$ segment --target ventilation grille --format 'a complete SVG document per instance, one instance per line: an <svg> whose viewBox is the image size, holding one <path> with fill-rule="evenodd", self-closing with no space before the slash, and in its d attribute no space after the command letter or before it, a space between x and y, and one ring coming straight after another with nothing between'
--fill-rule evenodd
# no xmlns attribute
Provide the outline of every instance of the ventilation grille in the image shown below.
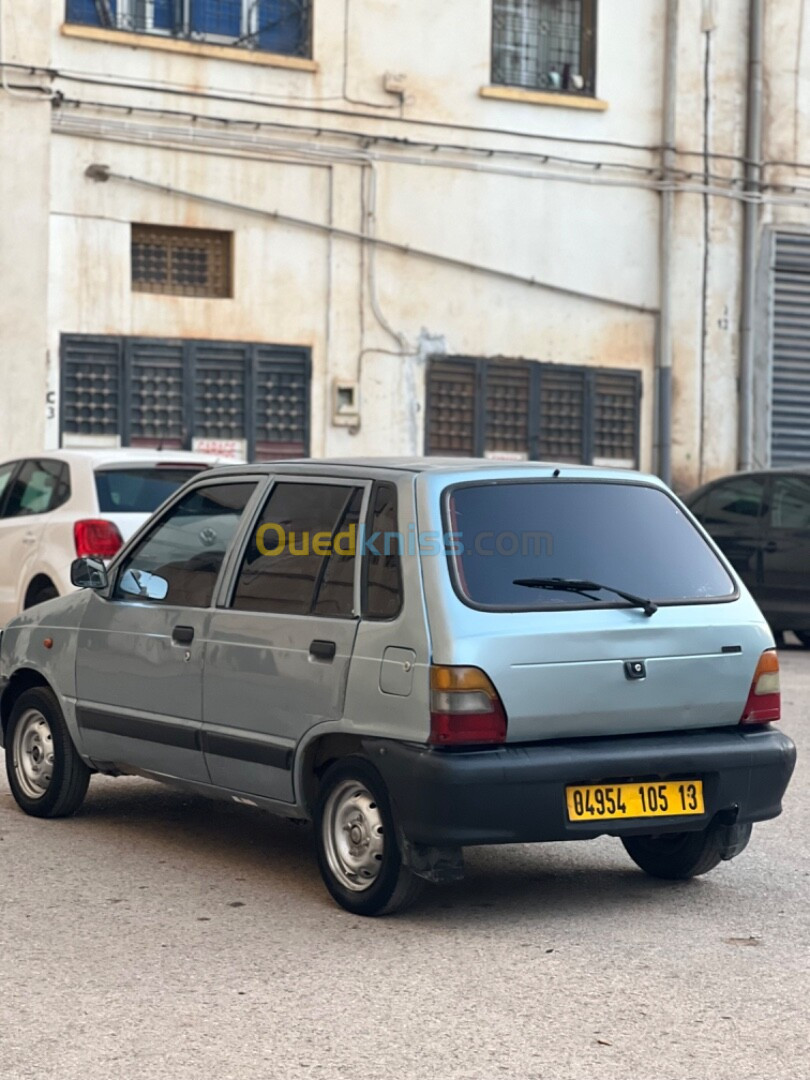
<svg viewBox="0 0 810 1080"><path fill-rule="evenodd" d="M185 296L223 298L231 295L231 233L225 232L182 228L133 225L131 249L132 286L135 291Z"/></svg>

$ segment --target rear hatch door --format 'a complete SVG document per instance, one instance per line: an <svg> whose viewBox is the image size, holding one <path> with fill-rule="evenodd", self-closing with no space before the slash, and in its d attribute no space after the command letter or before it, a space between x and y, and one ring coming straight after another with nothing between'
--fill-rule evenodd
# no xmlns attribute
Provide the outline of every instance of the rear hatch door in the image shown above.
<svg viewBox="0 0 810 1080"><path fill-rule="evenodd" d="M428 589L435 663L470 665L483 669L493 681L507 710L509 742L713 727L738 724L760 654L772 641L760 613L720 555L673 496L653 483L551 479L460 485L444 493L445 527L460 539L443 568L453 592ZM653 602L657 610L650 614L614 593L615 588ZM586 582L610 588L569 589L565 584Z"/></svg>

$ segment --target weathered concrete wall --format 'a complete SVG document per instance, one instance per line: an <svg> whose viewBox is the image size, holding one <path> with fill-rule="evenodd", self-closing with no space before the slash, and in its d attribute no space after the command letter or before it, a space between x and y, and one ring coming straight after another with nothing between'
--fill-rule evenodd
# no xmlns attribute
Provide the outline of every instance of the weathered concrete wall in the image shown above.
<svg viewBox="0 0 810 1080"><path fill-rule="evenodd" d="M41 81L6 69L11 91L0 88L0 298L0 456L4 459L42 446L47 412L47 375L51 360L48 354L48 295L50 108L46 98L36 92ZM22 4L12 7L7 0L0 8L0 46L5 62L48 63L48 26L32 19Z"/></svg>
<svg viewBox="0 0 810 1080"><path fill-rule="evenodd" d="M310 346L313 355L312 450L317 454L419 452L423 444L424 367L430 350L638 369L643 377L642 466L653 468L655 310L659 303L659 196L654 185L660 157L664 3L660 0L599 0L597 94L609 107L599 112L481 97L490 75L491 0L350 1L346 34L344 3L315 3L314 71L192 56L62 33L63 0L53 0L38 44L27 34L13 46L22 57L61 72L49 83L64 96L48 140L49 107L0 100L5 145L36 148L36 181L16 171L0 177L0 194L15 210L13 231L28 213L23 272L10 303L0 298L0 319L16 308L27 316L16 338L3 333L4 369L29 373L8 414L36 440L58 441L55 419L42 431L44 387L58 393L58 366L46 367L65 332L230 339ZM676 196L673 311L674 403L673 459L676 485L683 490L736 466L742 206L732 187L743 169L748 0L681 0L677 147L681 189ZM129 223L139 221L229 229L235 234L235 292L233 300L202 300L132 293L129 284ZM809 31L800 0L768 4L768 157L790 160L807 158L809 133L793 119L795 106L810 106ZM108 164L114 171L269 212L275 211L433 251L470 265L453 266L340 238L120 183L95 184L83 174L92 162ZM361 382L361 425L357 432L332 426L330 396L335 377ZM781 206L763 211L763 229L782 221L810 226L807 210ZM384 90L383 79L388 72L405 76L405 100ZM1 455L21 442L8 419L0 432ZM33 14L33 0L17 0L15 11ZM505 280L486 270L506 271L528 281ZM583 294L564 295L546 284Z"/></svg>

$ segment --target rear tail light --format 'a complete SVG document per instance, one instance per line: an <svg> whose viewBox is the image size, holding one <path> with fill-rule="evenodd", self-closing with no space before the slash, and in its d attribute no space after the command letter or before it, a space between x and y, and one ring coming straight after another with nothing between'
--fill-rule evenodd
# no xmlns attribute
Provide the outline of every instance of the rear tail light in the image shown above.
<svg viewBox="0 0 810 1080"><path fill-rule="evenodd" d="M79 520L74 525L74 538L77 557L93 556L106 559L113 558L123 545L123 540L119 531L115 524L105 520L95 519Z"/></svg>
<svg viewBox="0 0 810 1080"><path fill-rule="evenodd" d="M779 720L781 716L781 702L779 664L777 654L773 649L763 653L758 663L745 707L740 723L744 725L765 724Z"/></svg>
<svg viewBox="0 0 810 1080"><path fill-rule="evenodd" d="M439 746L503 743L506 739L507 717L498 694L487 675L479 669L470 667L432 666L430 676L430 710L431 726L430 743Z"/></svg>

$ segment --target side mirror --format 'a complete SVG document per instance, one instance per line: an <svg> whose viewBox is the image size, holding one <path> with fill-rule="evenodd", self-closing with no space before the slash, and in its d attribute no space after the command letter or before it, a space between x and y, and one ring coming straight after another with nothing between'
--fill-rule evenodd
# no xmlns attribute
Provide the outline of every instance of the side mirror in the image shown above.
<svg viewBox="0 0 810 1080"><path fill-rule="evenodd" d="M73 585L78 588L89 588L97 591L105 589L108 585L108 576L106 567L103 561L97 558L89 557L75 559L71 565L70 578Z"/></svg>

